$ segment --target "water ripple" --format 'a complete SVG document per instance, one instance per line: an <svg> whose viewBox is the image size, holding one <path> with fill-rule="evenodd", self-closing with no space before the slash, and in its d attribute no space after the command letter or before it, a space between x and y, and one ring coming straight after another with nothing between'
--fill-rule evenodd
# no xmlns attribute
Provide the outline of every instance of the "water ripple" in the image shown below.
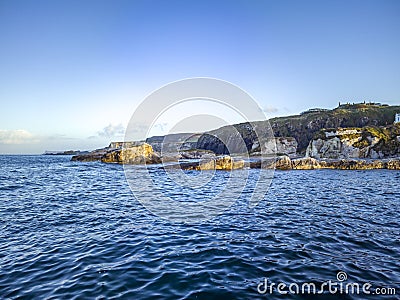
<svg viewBox="0 0 400 300"><path fill-rule="evenodd" d="M342 171L330 170L277 172L265 200L252 210L247 207L252 188L247 186L242 196L229 211L210 221L193 225L173 224L149 214L130 192L121 166L96 163L71 163L67 157L29 156L0 156L1 169L0 174L0 299L32 298L105 299L137 299L158 298L181 299L220 299L265 298L257 293L257 286L265 277L272 282L298 283L313 282L320 286L327 280L336 280L337 271L345 271L352 282L369 282L376 287L398 287L400 280L400 264L398 259L400 247L400 210L398 184L400 172L384 170L368 171ZM180 192L169 183L163 189L169 196L180 197ZM330 299L363 299L356 295L323 295ZM214 191L210 187L195 198L210 197ZM217 182L223 180L227 173L216 171ZM308 298L292 295L292 298Z"/></svg>

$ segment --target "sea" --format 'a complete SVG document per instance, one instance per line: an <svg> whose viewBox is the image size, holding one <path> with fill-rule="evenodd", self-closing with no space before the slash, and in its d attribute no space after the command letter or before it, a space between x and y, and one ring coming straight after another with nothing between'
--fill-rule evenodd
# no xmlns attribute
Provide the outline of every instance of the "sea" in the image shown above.
<svg viewBox="0 0 400 300"><path fill-rule="evenodd" d="M71 156L19 155L0 155L0 299L400 299L400 171L382 170L317 170L275 171L269 181L262 186L267 192L255 207L250 207L251 187L247 187L228 208L209 218L199 218L191 222L170 218L146 207L140 199L140 190L132 191L122 165L94 162L70 162ZM157 183L157 191L177 202L197 201L220 190L228 175L235 173L236 179L243 180L239 171L215 171L206 187L179 191L167 181L164 169L154 167L150 170L138 167L134 172L138 187L148 172ZM247 170L250 185L255 178L264 170ZM152 190L146 189L146 196L152 198ZM187 171L194 177L196 171Z"/></svg>

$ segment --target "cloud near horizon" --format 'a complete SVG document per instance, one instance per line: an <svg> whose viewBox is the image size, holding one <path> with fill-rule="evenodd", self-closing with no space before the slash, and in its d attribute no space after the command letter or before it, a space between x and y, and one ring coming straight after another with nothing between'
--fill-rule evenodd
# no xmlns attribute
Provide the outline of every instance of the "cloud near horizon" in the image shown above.
<svg viewBox="0 0 400 300"><path fill-rule="evenodd" d="M101 137L108 137L106 138L119 137L124 136L125 132L125 128L121 123L117 125L114 125L110 123L109 125L105 127L100 131L98 131L98 135Z"/></svg>
<svg viewBox="0 0 400 300"><path fill-rule="evenodd" d="M13 145L26 144L37 143L41 140L38 137L26 130L20 129L16 130L0 130L0 144Z"/></svg>
<svg viewBox="0 0 400 300"><path fill-rule="evenodd" d="M89 140L77 137L70 137L64 134L42 135L35 134L23 129L15 130L6 130L0 129L0 154L40 154L46 151L84 150L91 150L96 149L105 145L104 140L102 139Z"/></svg>

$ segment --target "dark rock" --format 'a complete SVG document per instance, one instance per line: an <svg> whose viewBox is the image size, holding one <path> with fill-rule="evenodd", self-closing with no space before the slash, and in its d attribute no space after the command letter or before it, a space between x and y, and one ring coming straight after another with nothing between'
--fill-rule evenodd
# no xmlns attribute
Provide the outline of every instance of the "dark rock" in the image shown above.
<svg viewBox="0 0 400 300"><path fill-rule="evenodd" d="M76 155L71 158L71 161L90 162L95 161L101 161L101 159L105 153L106 154L108 150L109 152L108 148L104 148L102 149L98 149L84 154Z"/></svg>

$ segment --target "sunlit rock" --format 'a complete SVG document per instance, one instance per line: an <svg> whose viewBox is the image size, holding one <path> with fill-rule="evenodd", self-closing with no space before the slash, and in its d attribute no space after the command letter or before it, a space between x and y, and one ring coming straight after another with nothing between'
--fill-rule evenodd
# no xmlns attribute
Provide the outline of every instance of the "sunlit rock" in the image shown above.
<svg viewBox="0 0 400 300"><path fill-rule="evenodd" d="M306 157L310 157L318 159L349 159L356 158L379 159L391 157L395 157L400 155L400 143L397 137L400 132L400 127L395 125L383 127L369 126L361 128L348 128L324 129L317 133L310 142L306 150Z"/></svg>
<svg viewBox="0 0 400 300"><path fill-rule="evenodd" d="M107 163L134 164L147 164L160 163L161 161L160 157L154 152L152 146L146 143L142 143L141 145L134 146L127 148L118 149L105 153L101 159L102 162Z"/></svg>
<svg viewBox="0 0 400 300"><path fill-rule="evenodd" d="M298 170L307 170L320 169L321 167L320 163L315 159L314 158L307 157L303 158L294 159L290 162L292 163L292 168Z"/></svg>
<svg viewBox="0 0 400 300"><path fill-rule="evenodd" d="M185 170L229 170L242 169L245 165L244 160L240 159L233 159L232 157L228 156L223 156L215 159L205 159L195 162L184 163L180 164L180 167Z"/></svg>

